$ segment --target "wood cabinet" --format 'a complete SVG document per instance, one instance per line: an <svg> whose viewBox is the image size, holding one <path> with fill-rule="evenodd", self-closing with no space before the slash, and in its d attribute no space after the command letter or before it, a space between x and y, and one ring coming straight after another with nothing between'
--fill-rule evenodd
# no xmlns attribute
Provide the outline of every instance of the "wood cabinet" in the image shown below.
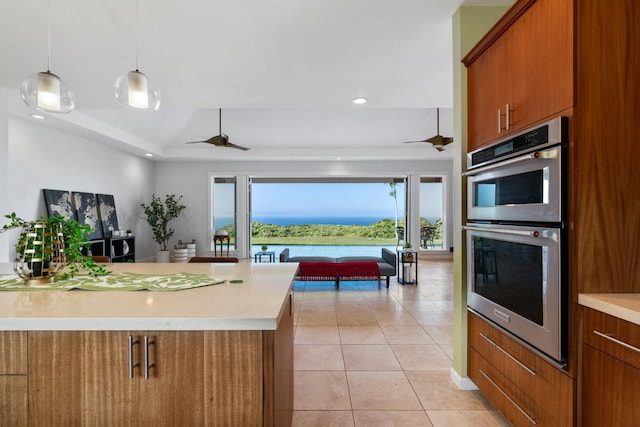
<svg viewBox="0 0 640 427"><path fill-rule="evenodd" d="M518 2L503 21L503 26L490 32L463 60L468 69L468 84L469 122L468 151L548 119L573 106L574 102L573 93L573 0L530 0Z"/></svg>
<svg viewBox="0 0 640 427"><path fill-rule="evenodd" d="M291 291L280 313L277 330L183 331L52 331L0 332L0 426L52 425L52 419L58 425L113 425L126 426L157 425L276 426L291 426L293 410L293 318L292 295Z"/></svg>
<svg viewBox="0 0 640 427"><path fill-rule="evenodd" d="M27 426L28 403L27 396L27 333L16 331L4 331L0 333L0 426Z"/></svg>
<svg viewBox="0 0 640 427"><path fill-rule="evenodd" d="M588 308L584 308L584 324L583 337L581 418L583 426L637 426L640 419L640 333L640 326Z"/></svg>
<svg viewBox="0 0 640 427"><path fill-rule="evenodd" d="M46 425L50 419L55 419L62 425L105 425L107 420L115 425L144 425L153 420L183 420L187 423L203 422L204 394L202 383L204 376L203 332L162 332L48 331L43 332L29 332L29 416L31 425ZM144 378L144 354L146 350L148 358L148 379ZM132 360L132 374L130 379L129 366L129 356ZM133 338L129 348L129 336ZM143 345L147 336L147 348Z"/></svg>
<svg viewBox="0 0 640 427"><path fill-rule="evenodd" d="M557 426L573 425L573 412L574 380L567 373L556 367L474 313L469 312L468 342L470 347L468 372L469 376L502 413L516 426L540 425Z"/></svg>

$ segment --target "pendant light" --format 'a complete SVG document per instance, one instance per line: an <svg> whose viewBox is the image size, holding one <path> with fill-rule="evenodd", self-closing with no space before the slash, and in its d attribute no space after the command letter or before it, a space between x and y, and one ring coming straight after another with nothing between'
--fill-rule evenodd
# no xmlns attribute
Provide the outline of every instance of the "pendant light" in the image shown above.
<svg viewBox="0 0 640 427"><path fill-rule="evenodd" d="M47 71L38 73L27 78L22 82L20 91L21 97L26 104L31 108L41 111L56 113L69 113L75 108L75 101L73 92L65 82L61 80L58 76L50 72L51 42L51 23L50 0L48 0L48 14L47 18L48 22L47 32L48 44Z"/></svg>
<svg viewBox="0 0 640 427"><path fill-rule="evenodd" d="M137 110L157 111L160 105L160 91L154 87L145 74L139 71L138 66L138 38L139 16L139 0L136 0L136 66L135 70L125 73L118 77L114 85L116 101L125 107Z"/></svg>

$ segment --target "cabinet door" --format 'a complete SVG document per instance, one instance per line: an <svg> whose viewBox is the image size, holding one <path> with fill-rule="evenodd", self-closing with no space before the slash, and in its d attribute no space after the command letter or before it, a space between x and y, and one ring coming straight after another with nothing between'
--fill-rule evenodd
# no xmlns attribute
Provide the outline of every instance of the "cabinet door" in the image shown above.
<svg viewBox="0 0 640 427"><path fill-rule="evenodd" d="M504 114L505 106L509 101L511 71L508 60L510 39L504 36L499 38L480 56L470 66L468 72L468 107L469 121L468 125L469 131L468 151L471 151L499 137L504 131L505 117L498 117L499 110Z"/></svg>
<svg viewBox="0 0 640 427"><path fill-rule="evenodd" d="M206 407L205 422L201 425L222 426L263 426L263 331L205 331L204 336L204 382Z"/></svg>
<svg viewBox="0 0 640 427"><path fill-rule="evenodd" d="M127 355L126 340L124 346L119 346L115 335L103 336L100 344L105 350L90 354L86 350L95 351L95 346L86 346L84 332L29 332L29 380L29 416L31 425L48 425L53 418L61 425L86 425L85 418L87 411L92 419L109 416L116 420L121 420L115 413L130 410L132 399L131 382L126 379L126 362L120 363L118 359ZM103 390L97 397L95 394L98 387ZM98 409L90 405L99 405ZM109 348L104 347L109 342Z"/></svg>
<svg viewBox="0 0 640 427"><path fill-rule="evenodd" d="M640 392L637 387L640 382L640 370L629 365L589 345L584 345L583 362L582 404L582 425L586 427L593 426L615 426L619 427L632 426L637 426L640 419Z"/></svg>
<svg viewBox="0 0 640 427"><path fill-rule="evenodd" d="M27 375L0 375L0 426L8 426L15 427L28 425Z"/></svg>
<svg viewBox="0 0 640 427"><path fill-rule="evenodd" d="M202 332L154 332L147 335L150 339L149 348L149 379L143 379L143 333L87 331L83 332L29 332L29 414L32 425L45 425L53 418L61 425L148 425L160 421L171 424L183 422L187 424L203 424L203 379ZM133 369L133 378L129 378L129 335L141 340L132 347L133 363L139 365Z"/></svg>
<svg viewBox="0 0 640 427"><path fill-rule="evenodd" d="M517 131L554 116L573 105L573 0L537 0L527 10L509 29L507 33L511 40L509 57L512 69L511 82L512 91L509 101L514 111L511 115L510 131Z"/></svg>

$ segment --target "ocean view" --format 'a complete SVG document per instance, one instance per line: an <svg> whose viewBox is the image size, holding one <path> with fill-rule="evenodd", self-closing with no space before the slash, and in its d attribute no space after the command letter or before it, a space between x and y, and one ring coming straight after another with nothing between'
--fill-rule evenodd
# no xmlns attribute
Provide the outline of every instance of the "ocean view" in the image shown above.
<svg viewBox="0 0 640 427"><path fill-rule="evenodd" d="M284 226L291 225L314 224L348 225L370 225L383 219L382 217L377 216L373 217L367 216L336 216L332 217L326 216L287 216L260 216L252 218L252 221L266 224L270 224Z"/></svg>

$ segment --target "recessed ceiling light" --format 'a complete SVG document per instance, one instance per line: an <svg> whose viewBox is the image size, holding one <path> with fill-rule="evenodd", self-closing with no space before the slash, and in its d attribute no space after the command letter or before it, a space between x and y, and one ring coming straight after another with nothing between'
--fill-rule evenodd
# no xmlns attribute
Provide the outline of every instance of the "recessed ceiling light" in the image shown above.
<svg viewBox="0 0 640 427"><path fill-rule="evenodd" d="M46 118L45 116L37 114L31 114L30 116L35 119L37 119L42 120Z"/></svg>
<svg viewBox="0 0 640 427"><path fill-rule="evenodd" d="M146 153L145 156L147 157L151 157L154 155L150 153Z"/></svg>
<svg viewBox="0 0 640 427"><path fill-rule="evenodd" d="M338 161L342 160L342 158L340 157L336 157L337 162Z"/></svg>
<svg viewBox="0 0 640 427"><path fill-rule="evenodd" d="M367 98L361 97L357 97L352 100L352 102L355 104L359 105L367 103Z"/></svg>

